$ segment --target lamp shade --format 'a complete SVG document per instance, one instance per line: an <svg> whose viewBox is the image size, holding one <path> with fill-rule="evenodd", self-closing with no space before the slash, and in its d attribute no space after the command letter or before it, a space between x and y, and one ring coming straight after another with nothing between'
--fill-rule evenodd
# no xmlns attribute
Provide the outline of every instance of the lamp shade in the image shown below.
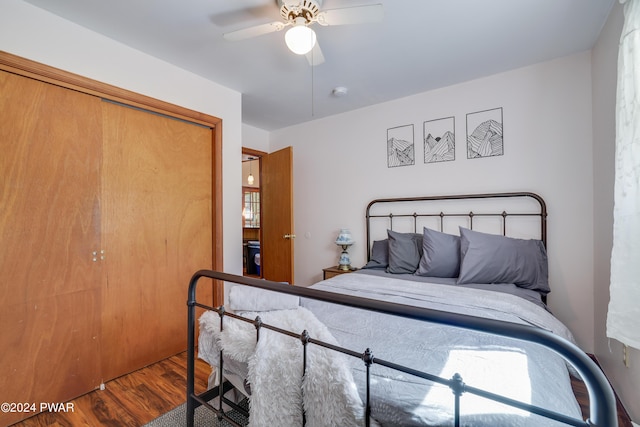
<svg viewBox="0 0 640 427"><path fill-rule="evenodd" d="M288 30L285 35L285 41L289 49L293 52L299 55L304 55L311 51L315 45L316 41L316 34L312 29L303 24L298 24L298 23Z"/></svg>
<svg viewBox="0 0 640 427"><path fill-rule="evenodd" d="M349 229L344 228L340 230L339 234L336 239L335 243L338 245L344 246L351 245L355 243L352 237Z"/></svg>

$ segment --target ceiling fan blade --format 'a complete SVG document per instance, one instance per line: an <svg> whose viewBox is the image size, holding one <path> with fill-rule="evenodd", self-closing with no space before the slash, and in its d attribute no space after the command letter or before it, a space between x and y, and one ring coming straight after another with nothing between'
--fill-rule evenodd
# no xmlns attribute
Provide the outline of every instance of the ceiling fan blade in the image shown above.
<svg viewBox="0 0 640 427"><path fill-rule="evenodd" d="M306 54L306 57L308 61L310 66L316 66L321 64L325 62L324 56L318 42L317 41L315 45L313 48L310 52Z"/></svg>
<svg viewBox="0 0 640 427"><path fill-rule="evenodd" d="M229 41L236 41L243 40L278 31L282 30L286 25L285 23L276 21L276 22L267 23L223 34L224 38Z"/></svg>
<svg viewBox="0 0 640 427"><path fill-rule="evenodd" d="M316 20L320 25L331 26L339 25L356 24L375 22L380 22L383 18L383 9L382 4L376 4L372 5L368 5L328 10L319 13Z"/></svg>
<svg viewBox="0 0 640 427"><path fill-rule="evenodd" d="M265 20L270 19L276 20L281 18L278 10L272 2L268 4L260 5L256 6L230 10L214 14L209 17L210 21L219 27L227 27L240 26L252 20Z"/></svg>

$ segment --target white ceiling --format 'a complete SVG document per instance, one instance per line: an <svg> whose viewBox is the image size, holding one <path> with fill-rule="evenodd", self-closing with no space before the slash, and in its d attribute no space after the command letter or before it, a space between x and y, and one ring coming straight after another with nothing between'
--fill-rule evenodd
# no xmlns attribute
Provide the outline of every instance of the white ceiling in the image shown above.
<svg viewBox="0 0 640 427"><path fill-rule="evenodd" d="M322 10L383 3L384 19L378 23L324 27L313 24L326 62L311 68L305 57L290 53L284 42L284 30L244 41L228 42L221 34L254 25L281 20L274 0L27 0L25 1L125 44L242 93L243 122L268 131L469 80L587 50L593 46L615 0L325 0ZM338 98L331 95L332 89L339 86L348 88L347 96Z"/></svg>

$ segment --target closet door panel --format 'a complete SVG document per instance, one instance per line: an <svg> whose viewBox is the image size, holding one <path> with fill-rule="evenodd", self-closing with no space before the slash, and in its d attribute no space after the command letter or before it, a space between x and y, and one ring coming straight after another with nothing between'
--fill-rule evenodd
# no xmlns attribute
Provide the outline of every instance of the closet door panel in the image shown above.
<svg viewBox="0 0 640 427"><path fill-rule="evenodd" d="M105 252L106 280L102 296L103 375L106 381L186 349L186 304L188 283L194 271L212 266L212 132L210 128L104 101L103 112L103 236Z"/></svg>
<svg viewBox="0 0 640 427"><path fill-rule="evenodd" d="M5 72L0 72L0 275L0 326L0 387L4 402L63 402L96 388L100 383L99 334L101 286L101 265L93 261L92 252L100 249L100 215L101 101L94 97ZM0 413L0 425L7 425L32 414Z"/></svg>

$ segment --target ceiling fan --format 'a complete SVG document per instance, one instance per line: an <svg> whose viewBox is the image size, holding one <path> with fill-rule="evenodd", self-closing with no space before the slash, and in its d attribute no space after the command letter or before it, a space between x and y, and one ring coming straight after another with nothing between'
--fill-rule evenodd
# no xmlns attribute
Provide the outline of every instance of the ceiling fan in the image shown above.
<svg viewBox="0 0 640 427"><path fill-rule="evenodd" d="M233 41L238 41L282 30L287 27L292 27L285 33L285 42L291 51L300 55L306 55L310 65L315 66L324 62L324 57L317 41L316 34L310 26L315 23L324 26L329 26L377 22L383 19L383 11L382 4L366 5L320 11L324 0L276 0L283 21L276 21L230 32L223 35L226 40Z"/></svg>

